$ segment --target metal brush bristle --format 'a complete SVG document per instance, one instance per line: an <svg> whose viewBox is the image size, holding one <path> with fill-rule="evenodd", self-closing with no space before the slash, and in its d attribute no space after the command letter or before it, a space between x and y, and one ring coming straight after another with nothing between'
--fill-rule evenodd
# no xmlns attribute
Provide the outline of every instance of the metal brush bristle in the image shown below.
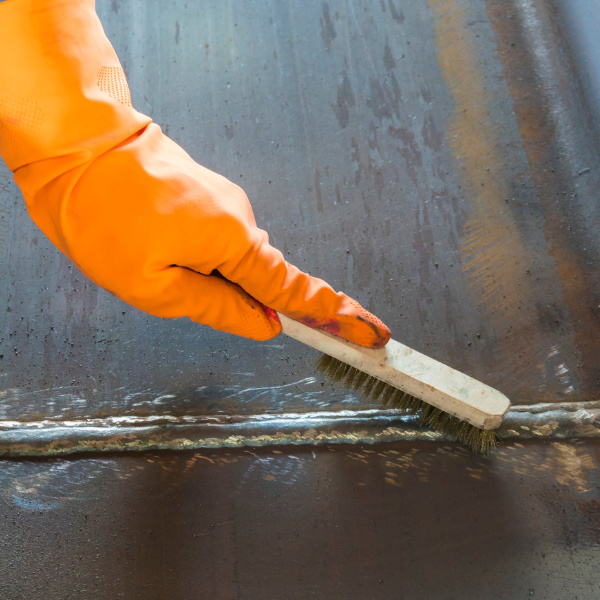
<svg viewBox="0 0 600 600"><path fill-rule="evenodd" d="M451 415L383 381L328 355L323 354L316 366L317 370L323 373L329 378L362 393L367 398L379 399L383 405L402 410L407 414L418 416L420 426L425 426L445 434L459 442L468 446L477 453L486 454L497 444L497 437L494 431L482 430Z"/></svg>

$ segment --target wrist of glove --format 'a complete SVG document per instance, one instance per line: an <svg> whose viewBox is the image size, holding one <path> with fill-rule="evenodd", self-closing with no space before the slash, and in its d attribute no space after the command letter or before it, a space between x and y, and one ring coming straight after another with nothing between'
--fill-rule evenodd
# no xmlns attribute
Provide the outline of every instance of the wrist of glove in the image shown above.
<svg viewBox="0 0 600 600"><path fill-rule="evenodd" d="M285 261L281 253L269 244L267 234L257 227L249 201L240 187L198 164L146 116L133 109L124 73L95 13L93 0L38 0L34 2L4 2L0 8L0 52L12 59L0 62L0 152L25 197L29 214L51 241L93 281L131 305L159 317L185 317L220 330L259 340L271 339L282 329L273 310L366 347L382 347L391 334L384 324L343 293L336 293L326 282L303 273Z"/></svg>

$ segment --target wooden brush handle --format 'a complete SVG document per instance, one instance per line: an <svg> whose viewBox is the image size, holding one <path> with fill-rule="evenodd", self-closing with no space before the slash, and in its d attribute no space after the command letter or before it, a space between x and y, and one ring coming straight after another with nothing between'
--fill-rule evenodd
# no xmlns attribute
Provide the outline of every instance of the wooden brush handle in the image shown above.
<svg viewBox="0 0 600 600"><path fill-rule="evenodd" d="M394 340L390 340L384 348L375 350L361 347L319 330L311 328L278 313L282 326L283 333L305 344L388 383L416 397L481 429L491 430L497 428L510 407L510 400L500 392L470 377L416 351Z"/></svg>

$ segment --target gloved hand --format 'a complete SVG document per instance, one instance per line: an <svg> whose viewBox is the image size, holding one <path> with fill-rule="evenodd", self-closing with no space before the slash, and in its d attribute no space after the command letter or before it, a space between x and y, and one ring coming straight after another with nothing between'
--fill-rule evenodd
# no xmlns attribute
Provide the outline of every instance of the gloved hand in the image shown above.
<svg viewBox="0 0 600 600"><path fill-rule="evenodd" d="M196 163L155 124L132 108L127 84L121 65L96 16L94 0L10 0L0 3L0 141L0 152L24 195L29 214L50 240L94 282L133 306L159 317L185 317L224 331L259 340L271 339L282 330L274 310L311 326L321 328L363 346L382 347L391 336L387 327L353 300L287 263L280 252L269 245L267 233L257 228L249 201L241 188Z"/></svg>

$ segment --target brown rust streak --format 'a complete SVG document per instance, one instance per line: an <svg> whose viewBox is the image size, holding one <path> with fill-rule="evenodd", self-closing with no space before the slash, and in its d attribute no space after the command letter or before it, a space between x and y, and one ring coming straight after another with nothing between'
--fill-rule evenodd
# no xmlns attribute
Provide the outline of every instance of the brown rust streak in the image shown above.
<svg viewBox="0 0 600 600"><path fill-rule="evenodd" d="M448 139L458 164L462 184L472 203L470 216L464 228L461 246L463 272L472 294L480 306L485 309L500 341L498 349L504 360L502 366L524 381L531 377L532 364L539 364L544 358L537 355L543 346L539 330L535 325L538 320L534 304L528 300L535 296L524 274L531 260L526 244L504 200L511 195L509 187L511 176L505 165L511 161L500 139L500 124L493 122L493 91L487 88L474 34L467 25L468 17L465 3L452 0L429 0L434 19L437 55L441 71L455 105L449 124Z"/></svg>
<svg viewBox="0 0 600 600"><path fill-rule="evenodd" d="M574 151L581 152L581 140L556 140L556 128L567 116L561 106L555 106L566 96L573 93L573 70L569 60L565 60L566 50L554 48L555 56L552 67L556 72L546 74L546 81L554 81L554 91L533 85L545 76L532 57L531 43L520 10L505 0L486 0L487 14L496 38L500 59L504 67L505 80L513 100L513 105L529 166L531 177L537 188L545 219L544 232L563 287L563 299L571 314L575 341L582 362L580 370L581 386L578 401L596 397L600 381L600 340L597 307L600 303L598 270L590 266L590 257L586 255L577 227L566 227L569 207L568 200L577 187L568 179L573 176L573 170L568 162ZM545 28L550 23L556 27L551 15L543 15ZM577 129L567 124L560 129L574 135ZM579 129L585 129L585 125L579 122Z"/></svg>

